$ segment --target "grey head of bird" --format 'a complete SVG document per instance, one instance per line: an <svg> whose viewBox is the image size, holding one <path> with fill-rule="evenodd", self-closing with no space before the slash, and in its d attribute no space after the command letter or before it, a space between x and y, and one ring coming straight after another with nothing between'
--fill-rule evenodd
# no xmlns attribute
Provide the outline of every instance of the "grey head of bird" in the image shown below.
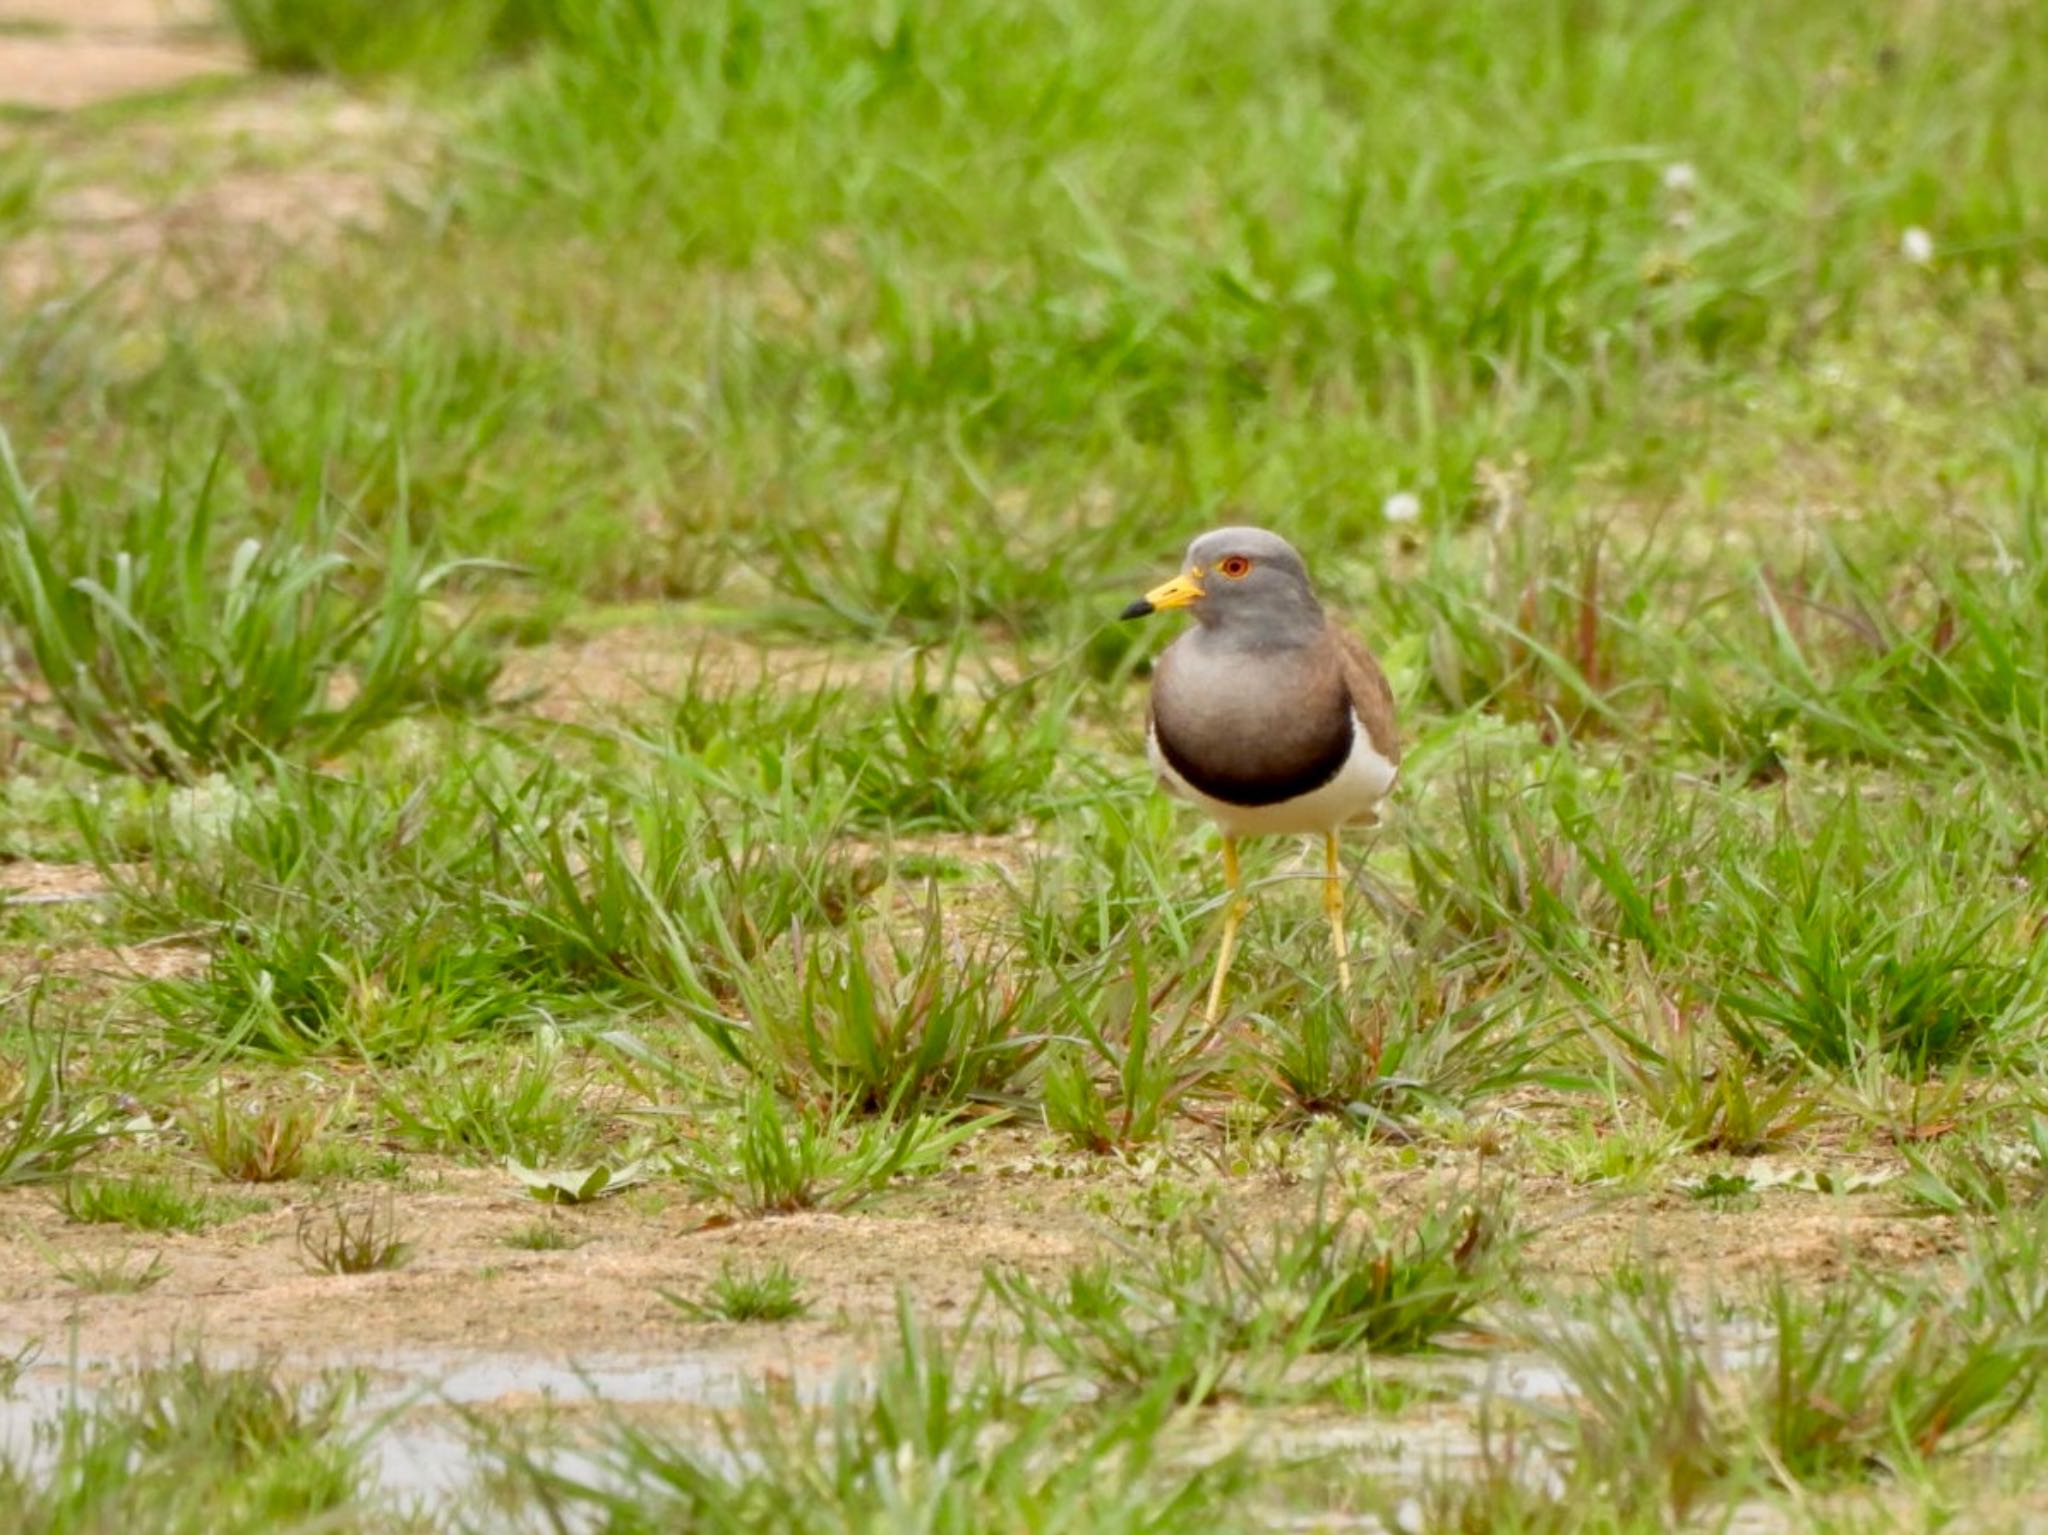
<svg viewBox="0 0 2048 1535"><path fill-rule="evenodd" d="M1293 646L1312 642L1324 627L1324 617L1299 554L1280 535L1256 527L1226 527L1200 535L1189 546L1183 571L1127 607L1120 616L1129 620L1162 611L1185 608L1211 638L1247 648Z"/></svg>

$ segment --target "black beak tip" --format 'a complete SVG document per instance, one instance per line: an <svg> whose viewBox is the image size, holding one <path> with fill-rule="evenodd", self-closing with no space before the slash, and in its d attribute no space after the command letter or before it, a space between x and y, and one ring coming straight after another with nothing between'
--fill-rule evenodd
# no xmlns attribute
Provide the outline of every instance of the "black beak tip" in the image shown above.
<svg viewBox="0 0 2048 1535"><path fill-rule="evenodd" d="M1127 621L1149 616L1156 610L1148 599L1141 598L1134 601L1122 610L1119 616L1120 620Z"/></svg>

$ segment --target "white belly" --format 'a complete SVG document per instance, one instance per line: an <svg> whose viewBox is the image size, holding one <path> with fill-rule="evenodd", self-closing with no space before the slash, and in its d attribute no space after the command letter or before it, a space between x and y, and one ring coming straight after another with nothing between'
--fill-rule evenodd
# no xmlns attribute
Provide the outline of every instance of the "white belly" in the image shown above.
<svg viewBox="0 0 2048 1535"><path fill-rule="evenodd" d="M1155 731L1147 730L1147 755L1162 785L1171 793L1203 810L1227 836L1242 837L1326 832L1348 824L1372 821L1376 808L1393 788L1398 768L1372 747L1368 733L1354 716L1353 745L1342 767L1327 783L1297 798L1267 806L1240 806L1217 800L1194 788L1174 770L1158 747Z"/></svg>

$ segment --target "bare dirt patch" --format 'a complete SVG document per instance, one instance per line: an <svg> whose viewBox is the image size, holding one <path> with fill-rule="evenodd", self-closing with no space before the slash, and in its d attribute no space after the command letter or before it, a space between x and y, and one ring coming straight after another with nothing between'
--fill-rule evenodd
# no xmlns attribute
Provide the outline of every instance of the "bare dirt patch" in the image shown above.
<svg viewBox="0 0 2048 1535"><path fill-rule="evenodd" d="M148 298L182 302L202 292L255 295L279 261L382 226L396 198L417 194L435 138L431 127L405 106L358 100L327 84L255 85L235 95L184 109L175 123L139 121L53 145L48 187L36 226L0 254L0 292L21 305L86 290L117 275L135 279L114 298L132 310Z"/></svg>
<svg viewBox="0 0 2048 1535"><path fill-rule="evenodd" d="M171 1273L155 1288L135 1296L80 1296L55 1277L33 1243L12 1240L0 1255L0 1294L9 1298L3 1331L18 1342L60 1339L75 1325L86 1353L124 1358L184 1337L233 1350L281 1352L297 1359L386 1359L409 1352L506 1351L556 1358L671 1350L704 1340L707 1328L685 1324L659 1290L696 1294L728 1263L787 1262L805 1283L817 1329L887 1316L899 1285L942 1312L970 1301L985 1263L1051 1268L1079 1254L1087 1233L970 1210L799 1215L737 1224L688 1201L657 1207L630 1195L551 1216L579 1246L555 1253L514 1250L505 1239L550 1214L501 1171L449 1170L433 1177L434 1189L393 1195L401 1227L416 1246L413 1261L395 1272L348 1277L308 1273L295 1239L301 1213L318 1210L330 1197L287 1185L276 1208L200 1235L161 1235L71 1224L45 1193L0 1196L0 1222L56 1251L89 1257L160 1252ZM348 1196L355 1204L384 1196L357 1188Z"/></svg>
<svg viewBox="0 0 2048 1535"><path fill-rule="evenodd" d="M39 904L96 899L108 893L108 886L97 868L88 864L53 863L26 859L0 863L0 904Z"/></svg>
<svg viewBox="0 0 2048 1535"><path fill-rule="evenodd" d="M0 0L0 25L40 26L96 36L160 36L166 33L214 28L218 22L218 12L210 0Z"/></svg>
<svg viewBox="0 0 2048 1535"><path fill-rule="evenodd" d="M69 946L49 965L52 973L69 979L94 980L121 983L191 978L206 970L207 953L190 940L178 938L115 946Z"/></svg>
<svg viewBox="0 0 2048 1535"><path fill-rule="evenodd" d="M560 721L578 720L646 704L676 701L691 691L718 693L767 684L809 693L833 686L885 695L906 677L914 652L908 647L882 645L857 648L790 644L764 645L758 636L733 633L681 619L624 625L520 650L509 656L498 689L503 696L521 699L525 711ZM963 671L955 686L970 686L976 678Z"/></svg>
<svg viewBox="0 0 2048 1535"><path fill-rule="evenodd" d="M69 110L135 94L165 90L197 79L239 72L243 62L234 51L209 43L174 43L63 35L0 35L0 103L39 110Z"/></svg>
<svg viewBox="0 0 2048 1535"><path fill-rule="evenodd" d="M65 111L133 95L165 90L197 79L236 73L245 67L241 53L209 28L211 12L195 0L0 0L0 104L33 110Z"/></svg>

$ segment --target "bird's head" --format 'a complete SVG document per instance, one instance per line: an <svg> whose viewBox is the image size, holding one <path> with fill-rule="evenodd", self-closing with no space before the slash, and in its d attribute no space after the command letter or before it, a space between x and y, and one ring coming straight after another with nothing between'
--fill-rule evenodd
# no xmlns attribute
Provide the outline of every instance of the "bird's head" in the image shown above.
<svg viewBox="0 0 2048 1535"><path fill-rule="evenodd" d="M1190 545L1182 572L1126 607L1120 616L1128 620L1183 607L1204 627L1291 630L1303 621L1320 624L1321 614L1300 556L1285 540L1268 530L1250 527L1227 527L1201 535Z"/></svg>

